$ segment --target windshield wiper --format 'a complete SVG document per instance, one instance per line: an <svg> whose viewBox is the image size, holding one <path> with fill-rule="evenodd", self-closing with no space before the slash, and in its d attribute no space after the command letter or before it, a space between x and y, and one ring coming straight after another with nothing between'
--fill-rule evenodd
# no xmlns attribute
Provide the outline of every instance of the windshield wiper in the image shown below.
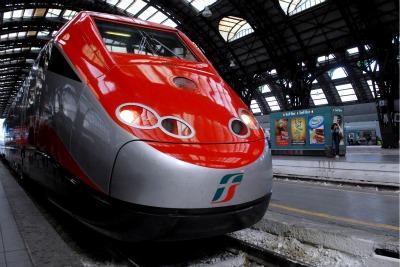
<svg viewBox="0 0 400 267"><path fill-rule="evenodd" d="M139 30L138 32L141 34L142 38L139 45L139 51L145 52L146 54L146 42L148 47L154 55L157 55L157 53L153 46L152 46L148 40L148 36L147 34ZM152 38L150 37L149 37L150 40Z"/></svg>
<svg viewBox="0 0 400 267"><path fill-rule="evenodd" d="M168 47L157 39L153 37L150 37L152 41L158 42L157 43L168 51L176 57L180 59L182 59L182 57L178 55Z"/></svg>

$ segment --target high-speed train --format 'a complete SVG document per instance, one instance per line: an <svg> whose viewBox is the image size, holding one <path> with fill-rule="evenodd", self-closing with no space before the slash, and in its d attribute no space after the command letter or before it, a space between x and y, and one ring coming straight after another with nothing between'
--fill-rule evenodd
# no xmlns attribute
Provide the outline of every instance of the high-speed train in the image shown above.
<svg viewBox="0 0 400 267"><path fill-rule="evenodd" d="M272 170L270 153L262 130L248 108L221 77L202 53L183 33L176 29L131 18L92 12L81 12L63 27L42 50L10 107L4 125L5 137L4 156L21 177L32 180L43 188L52 202L66 212L92 228L114 238L128 241L193 239L223 234L251 226L262 218L267 208L272 191Z"/></svg>

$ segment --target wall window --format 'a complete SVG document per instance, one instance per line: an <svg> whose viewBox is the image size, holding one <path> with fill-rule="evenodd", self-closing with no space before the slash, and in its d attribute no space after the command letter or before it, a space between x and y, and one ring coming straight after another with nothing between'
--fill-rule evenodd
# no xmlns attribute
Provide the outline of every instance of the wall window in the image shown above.
<svg viewBox="0 0 400 267"><path fill-rule="evenodd" d="M247 21L241 18L233 16L228 16L220 20L219 25L219 31L221 35L225 41L230 42L241 38L252 33L254 31Z"/></svg>

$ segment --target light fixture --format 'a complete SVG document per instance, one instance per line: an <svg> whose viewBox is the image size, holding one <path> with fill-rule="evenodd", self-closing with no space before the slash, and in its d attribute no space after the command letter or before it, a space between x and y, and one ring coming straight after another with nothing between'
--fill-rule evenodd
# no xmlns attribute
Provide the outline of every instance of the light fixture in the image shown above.
<svg viewBox="0 0 400 267"><path fill-rule="evenodd" d="M110 31L106 31L105 33L111 35L113 35L123 37L127 37L127 38L131 37L131 34L119 32Z"/></svg>
<svg viewBox="0 0 400 267"><path fill-rule="evenodd" d="M212 13L208 6L207 5L201 13L202 16L206 18L208 18L212 16Z"/></svg>

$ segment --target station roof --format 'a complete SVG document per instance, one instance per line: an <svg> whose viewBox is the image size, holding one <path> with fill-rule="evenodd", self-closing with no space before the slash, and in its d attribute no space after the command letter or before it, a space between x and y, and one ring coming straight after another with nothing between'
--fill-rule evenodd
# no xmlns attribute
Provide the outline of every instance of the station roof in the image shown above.
<svg viewBox="0 0 400 267"><path fill-rule="evenodd" d="M251 107L255 114L266 114L277 110L290 109L290 98L282 88L284 86L291 87L291 77L293 65L297 65L304 72L309 71L312 84L310 106L372 102L379 93L379 88L374 87L369 73L359 66L367 65L375 71L379 71L379 65L376 60L375 47L377 38L388 37L394 45L398 45L398 12L399 4L397 0L355 0L350 2L342 0L255 0L249 1L229 0L72 0L68 1L22 0L3 0L0 4L0 114L4 116L9 105L42 47L48 42L61 26L82 10L88 10L130 16L178 28L184 32L202 49L224 78Z"/></svg>

